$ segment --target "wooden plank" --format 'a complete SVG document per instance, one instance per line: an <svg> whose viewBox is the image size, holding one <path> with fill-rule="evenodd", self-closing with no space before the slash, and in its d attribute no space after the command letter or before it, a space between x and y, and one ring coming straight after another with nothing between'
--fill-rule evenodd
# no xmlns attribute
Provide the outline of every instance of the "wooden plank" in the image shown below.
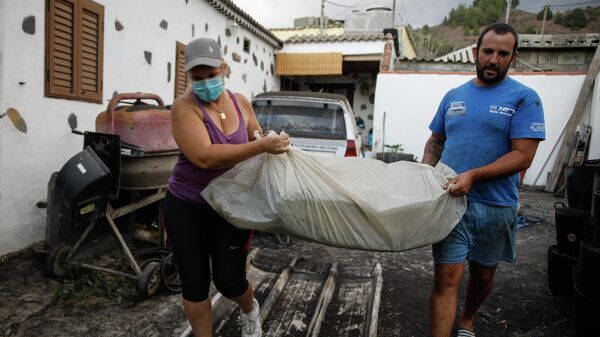
<svg viewBox="0 0 600 337"><path fill-rule="evenodd" d="M63 1L55 1L55 6L57 13L62 12L68 13L72 15L73 13L73 5L71 2Z"/></svg>
<svg viewBox="0 0 600 337"><path fill-rule="evenodd" d="M337 275L337 269L338 263L334 262L331 267L329 273L328 277L319 297L317 305L316 311L311 320L307 330L306 336L312 337L316 337L319 335L321 324L324 319L327 307L328 307L335 290L335 279Z"/></svg>
<svg viewBox="0 0 600 337"><path fill-rule="evenodd" d="M95 78L96 78L97 74L97 70L96 67L86 65L82 65L81 67L82 71L84 77ZM94 77L91 77L92 76Z"/></svg>
<svg viewBox="0 0 600 337"><path fill-rule="evenodd" d="M577 125L582 117L589 99L597 75L600 68L600 48L596 48L595 54L590 65L586 78L580 92L574 109L567 123L566 131L553 167L545 187L545 192L554 192L557 186L561 172L563 171L570 152L573 147L575 139L575 134Z"/></svg>
<svg viewBox="0 0 600 337"><path fill-rule="evenodd" d="M72 68L67 66L65 66L58 64L55 61L55 72L58 74L63 74L72 75Z"/></svg>
<svg viewBox="0 0 600 337"><path fill-rule="evenodd" d="M69 72L73 71L72 70L72 65L70 61L71 60L67 60L56 57L54 60L55 67L56 66L60 66L64 67L69 68Z"/></svg>
<svg viewBox="0 0 600 337"><path fill-rule="evenodd" d="M53 85L56 86L69 89L72 89L72 81L66 81L54 78Z"/></svg>
<svg viewBox="0 0 600 337"><path fill-rule="evenodd" d="M71 18L67 19L57 15L54 19L57 26L59 25L70 29L72 30L73 24L73 19Z"/></svg>

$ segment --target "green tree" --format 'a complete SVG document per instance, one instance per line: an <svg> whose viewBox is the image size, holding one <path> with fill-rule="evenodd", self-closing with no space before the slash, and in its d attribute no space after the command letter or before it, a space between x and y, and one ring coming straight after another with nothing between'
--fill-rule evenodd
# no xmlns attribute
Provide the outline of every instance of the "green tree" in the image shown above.
<svg viewBox="0 0 600 337"><path fill-rule="evenodd" d="M578 8L566 13L562 21L562 25L568 27L572 29L579 29L585 27L587 23L587 19L586 18L585 13L582 9Z"/></svg>
<svg viewBox="0 0 600 337"><path fill-rule="evenodd" d="M512 0L511 4L511 8L514 9L518 7L520 3L520 1L518 0Z"/></svg>
<svg viewBox="0 0 600 337"><path fill-rule="evenodd" d="M555 24L559 24L562 25L563 21L563 14L559 12L558 11L554 17L553 21Z"/></svg>
<svg viewBox="0 0 600 337"><path fill-rule="evenodd" d="M546 14L546 20L552 20L553 18L553 13L551 9L549 7ZM538 21L542 21L544 16L544 9L542 9L537 15L537 19Z"/></svg>
<svg viewBox="0 0 600 337"><path fill-rule="evenodd" d="M528 26L528 28L527 28L525 33L528 34L535 34L537 33L536 29L532 26Z"/></svg>

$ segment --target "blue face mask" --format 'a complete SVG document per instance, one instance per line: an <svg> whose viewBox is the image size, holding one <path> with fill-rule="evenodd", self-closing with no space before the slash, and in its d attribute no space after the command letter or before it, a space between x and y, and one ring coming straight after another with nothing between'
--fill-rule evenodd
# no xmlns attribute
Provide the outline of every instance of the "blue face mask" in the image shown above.
<svg viewBox="0 0 600 337"><path fill-rule="evenodd" d="M221 77L215 77L210 79L197 81L192 81L192 90L202 101L207 102L212 102L217 100L221 94L223 90L223 83Z"/></svg>

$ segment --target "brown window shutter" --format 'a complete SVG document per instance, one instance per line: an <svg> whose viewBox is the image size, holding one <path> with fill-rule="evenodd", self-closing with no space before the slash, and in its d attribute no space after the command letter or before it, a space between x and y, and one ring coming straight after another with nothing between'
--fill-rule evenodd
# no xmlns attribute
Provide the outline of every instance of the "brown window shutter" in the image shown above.
<svg viewBox="0 0 600 337"><path fill-rule="evenodd" d="M78 32L78 49L79 54L77 67L79 71L77 80L78 96L82 99L101 102L102 98L103 50L104 7L98 4L88 0L80 0Z"/></svg>
<svg viewBox="0 0 600 337"><path fill-rule="evenodd" d="M90 0L48 0L46 42L46 96L101 102L102 98L103 51L104 7Z"/></svg>
<svg viewBox="0 0 600 337"><path fill-rule="evenodd" d="M76 32L75 23L76 7L75 0L55 0L48 3L46 23L47 21L46 70L46 92L47 96L65 97L76 97L75 87L76 83L75 68L75 50L76 46L75 33Z"/></svg>
<svg viewBox="0 0 600 337"><path fill-rule="evenodd" d="M185 49L185 45L179 42L176 43L175 81L175 91L174 96L175 98L184 93L187 87L188 83L188 75L185 69L185 59L184 55Z"/></svg>

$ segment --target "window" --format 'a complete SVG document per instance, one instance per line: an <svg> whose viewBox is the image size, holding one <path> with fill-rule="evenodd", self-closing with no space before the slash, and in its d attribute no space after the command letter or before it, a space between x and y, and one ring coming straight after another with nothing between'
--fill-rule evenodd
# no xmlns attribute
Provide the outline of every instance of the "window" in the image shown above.
<svg viewBox="0 0 600 337"><path fill-rule="evenodd" d="M243 46L243 51L247 53L250 53L250 48L251 50L250 45L251 41L249 39L245 38L244 37Z"/></svg>
<svg viewBox="0 0 600 337"><path fill-rule="evenodd" d="M187 72L185 70L185 59L184 55L185 49L185 45L177 41L176 46L176 51L175 74L175 89L174 96L175 98L184 93L187 87L189 81Z"/></svg>
<svg viewBox="0 0 600 337"><path fill-rule="evenodd" d="M46 16L46 73L45 90L46 96L96 102L101 103L102 97L104 7L90 0L48 0Z"/></svg>
<svg viewBox="0 0 600 337"><path fill-rule="evenodd" d="M253 103L253 107L260 125L266 130L273 130L277 132L285 131L292 137L300 137L322 139L346 139L346 127L344 117L344 112L341 105L316 102L312 101L290 100L258 100Z"/></svg>

